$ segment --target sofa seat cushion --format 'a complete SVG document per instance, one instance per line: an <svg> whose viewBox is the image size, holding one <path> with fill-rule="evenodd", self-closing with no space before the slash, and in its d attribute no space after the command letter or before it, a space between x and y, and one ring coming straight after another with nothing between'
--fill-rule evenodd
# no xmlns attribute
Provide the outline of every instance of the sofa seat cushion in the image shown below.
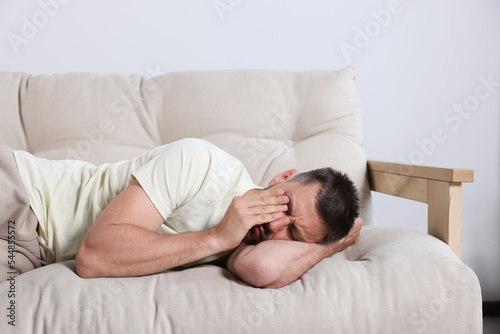
<svg viewBox="0 0 500 334"><path fill-rule="evenodd" d="M171 270L158 274L135 278L112 278L82 279L75 274L73 261L57 263L24 274L15 278L16 331L24 333L44 333L50 328L51 333L311 333L476 333L481 326L481 295L478 280L474 273L456 257L446 244L430 236L406 229L376 226L363 227L361 235L352 247L320 262L297 281L280 289L260 289L251 287L234 278L226 269L210 265L202 265L187 269ZM7 296L10 283L0 283L0 295ZM8 333L11 328L6 321L0 321L0 333Z"/></svg>

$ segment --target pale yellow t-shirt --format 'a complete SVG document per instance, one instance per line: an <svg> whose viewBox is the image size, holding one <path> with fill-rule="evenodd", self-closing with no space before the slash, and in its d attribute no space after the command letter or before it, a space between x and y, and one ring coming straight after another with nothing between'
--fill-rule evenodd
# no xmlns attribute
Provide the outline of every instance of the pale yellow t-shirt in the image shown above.
<svg viewBox="0 0 500 334"><path fill-rule="evenodd" d="M14 152L22 180L29 196L30 204L39 222L39 232L42 239L55 253L55 261L61 261L73 258L86 232L100 213L114 197L131 183L135 176L165 221L158 232L164 234L174 234L191 231L201 231L210 229L217 225L223 217L232 199L258 186L254 185L243 165L239 160L206 141L199 139L184 139L176 142L155 148L131 160L95 166L86 162L71 160L48 160L36 157L24 151ZM217 256L204 259L198 262L208 262Z"/></svg>

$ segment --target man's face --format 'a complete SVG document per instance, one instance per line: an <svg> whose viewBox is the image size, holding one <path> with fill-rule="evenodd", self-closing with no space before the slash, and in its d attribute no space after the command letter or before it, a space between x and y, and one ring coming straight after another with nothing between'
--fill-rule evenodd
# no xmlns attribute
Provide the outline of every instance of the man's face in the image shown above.
<svg viewBox="0 0 500 334"><path fill-rule="evenodd" d="M284 195L289 196L288 211L275 221L259 225L254 226L247 234L244 241L248 243L256 243L267 240L290 240L306 242L318 242L326 235L327 231L323 221L320 217L317 211L316 197L320 189L320 185L315 183L304 186L297 182L283 182L272 185L272 188L283 189Z"/></svg>

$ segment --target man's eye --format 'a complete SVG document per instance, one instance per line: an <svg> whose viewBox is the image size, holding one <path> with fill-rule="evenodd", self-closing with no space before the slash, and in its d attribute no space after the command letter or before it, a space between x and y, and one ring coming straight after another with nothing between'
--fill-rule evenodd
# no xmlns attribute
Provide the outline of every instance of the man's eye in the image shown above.
<svg viewBox="0 0 500 334"><path fill-rule="evenodd" d="M288 233L290 240L297 241L299 241L294 237L293 230L293 226L294 225L290 224L288 229Z"/></svg>

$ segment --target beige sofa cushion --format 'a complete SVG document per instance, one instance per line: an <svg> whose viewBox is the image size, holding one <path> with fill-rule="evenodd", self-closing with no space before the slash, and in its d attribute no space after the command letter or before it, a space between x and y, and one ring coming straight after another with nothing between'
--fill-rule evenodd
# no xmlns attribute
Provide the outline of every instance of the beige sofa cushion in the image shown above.
<svg viewBox="0 0 500 334"><path fill-rule="evenodd" d="M187 137L203 138L222 148L243 161L254 181L264 187L273 176L286 169L295 168L302 171L328 166L347 172L354 180L361 194L362 216L366 225L374 225L374 219L366 170L366 159L362 145L362 116L360 103L354 82L356 72L352 66L338 71L287 72L257 71L178 72L147 79L139 76L127 76L108 74L68 74L31 76L24 74L0 73L0 90L7 93L1 98L9 117L9 122L0 126L0 142L29 151L39 156L52 159L69 158L86 160L96 164L131 158L153 147Z"/></svg>
<svg viewBox="0 0 500 334"><path fill-rule="evenodd" d="M299 280L281 289L256 289L240 282L226 270L215 266L205 265L178 271L171 271L139 278L115 278L81 279L74 272L74 261L67 261L35 270L19 276L16 282L17 298L17 314L16 333L207 333L211 334L226 333L386 333L390 334L427 333L480 334L482 326L480 285L475 274L457 258L446 244L430 236L408 230L378 226L364 227L358 241L350 248L320 262ZM0 321L0 333L12 333L6 321ZM0 285L0 295L6 296L9 286L4 283Z"/></svg>

